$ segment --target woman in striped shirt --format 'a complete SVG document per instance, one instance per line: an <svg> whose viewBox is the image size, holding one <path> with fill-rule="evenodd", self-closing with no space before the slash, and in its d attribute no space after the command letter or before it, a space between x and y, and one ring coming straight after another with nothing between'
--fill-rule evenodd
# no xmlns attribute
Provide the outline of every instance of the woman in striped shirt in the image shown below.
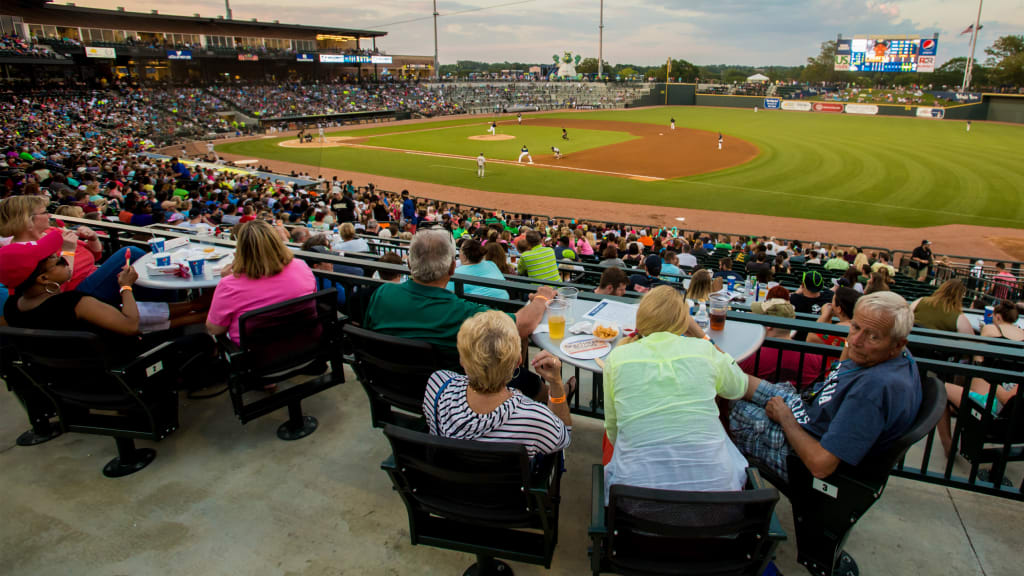
<svg viewBox="0 0 1024 576"><path fill-rule="evenodd" d="M549 396L546 405L530 399L507 385L521 365L520 339L514 323L509 315L498 311L490 311L477 314L464 322L458 334L457 344L461 364L467 375L444 370L436 372L430 377L424 396L423 409L431 434L450 438L522 444L530 456L554 453L567 447L570 441L571 420L561 376L561 363L558 358L546 352L539 353L532 362L533 368L549 385Z"/></svg>

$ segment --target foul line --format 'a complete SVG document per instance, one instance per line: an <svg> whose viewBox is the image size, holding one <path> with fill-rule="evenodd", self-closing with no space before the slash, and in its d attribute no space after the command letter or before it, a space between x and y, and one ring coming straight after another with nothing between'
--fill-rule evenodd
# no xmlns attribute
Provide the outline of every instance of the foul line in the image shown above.
<svg viewBox="0 0 1024 576"><path fill-rule="evenodd" d="M429 157L447 158L471 161L475 161L476 157L442 153L418 151L396 148L347 143L339 143L338 147L350 147L371 150L378 150L398 152ZM642 178L654 181L664 181L664 178L652 176L574 167L553 165L554 164L532 164L536 166L578 172L583 172L635 178ZM529 164L512 161L487 159L487 163L492 163L517 166L531 166Z"/></svg>
<svg viewBox="0 0 1024 576"><path fill-rule="evenodd" d="M1015 219L966 215L961 212L956 212L936 210L874 202L837 198L813 196L802 194L732 185L676 179L670 181L673 183L692 184L747 191L789 196L809 200L818 200L886 208L915 211L936 214L963 216L976 219L1012 222L1019 222Z"/></svg>

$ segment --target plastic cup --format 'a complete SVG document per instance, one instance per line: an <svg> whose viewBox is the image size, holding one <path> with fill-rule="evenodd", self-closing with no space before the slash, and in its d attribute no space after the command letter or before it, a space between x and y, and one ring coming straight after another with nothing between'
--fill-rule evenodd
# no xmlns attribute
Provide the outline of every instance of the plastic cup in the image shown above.
<svg viewBox="0 0 1024 576"><path fill-rule="evenodd" d="M165 238L153 238L148 241L152 253L160 253L165 251Z"/></svg>
<svg viewBox="0 0 1024 576"><path fill-rule="evenodd" d="M205 259L201 257L193 257L188 259L188 263L191 273L193 277L202 276L204 272Z"/></svg>
<svg viewBox="0 0 1024 576"><path fill-rule="evenodd" d="M992 324L994 321L994 306L986 306L984 309L984 324Z"/></svg>
<svg viewBox="0 0 1024 576"><path fill-rule="evenodd" d="M547 303L547 313L550 339L557 340L564 338L565 334L567 318L567 313L569 306L565 301L556 299Z"/></svg>
<svg viewBox="0 0 1024 576"><path fill-rule="evenodd" d="M709 312L710 318L710 330L715 331L720 331L725 328L729 299L720 295L713 295L710 300L710 308Z"/></svg>
<svg viewBox="0 0 1024 576"><path fill-rule="evenodd" d="M561 287L556 290L556 299L563 301L567 304L568 307L565 314L567 322L571 324L575 322L575 318L573 314L575 303L578 297L579 291L577 288L569 287Z"/></svg>
<svg viewBox="0 0 1024 576"><path fill-rule="evenodd" d="M156 254L155 255L156 266L169 266L171 263L171 257L169 253L164 252Z"/></svg>

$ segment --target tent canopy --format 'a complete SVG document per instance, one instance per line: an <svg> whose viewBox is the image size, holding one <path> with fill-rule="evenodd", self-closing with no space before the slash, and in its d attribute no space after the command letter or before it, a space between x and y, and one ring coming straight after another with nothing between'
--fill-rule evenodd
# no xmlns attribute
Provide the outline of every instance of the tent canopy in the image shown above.
<svg viewBox="0 0 1024 576"><path fill-rule="evenodd" d="M765 82L769 80L769 78L762 74L758 73L751 76L747 77L747 82Z"/></svg>

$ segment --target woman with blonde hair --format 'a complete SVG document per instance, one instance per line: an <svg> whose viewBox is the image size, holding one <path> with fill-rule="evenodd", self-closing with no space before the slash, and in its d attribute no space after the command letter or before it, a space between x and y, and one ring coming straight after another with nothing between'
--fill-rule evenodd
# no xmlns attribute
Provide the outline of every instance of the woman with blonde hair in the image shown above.
<svg viewBox="0 0 1024 576"><path fill-rule="evenodd" d="M702 269L695 272L691 278L689 286L686 294L688 299L696 303L705 302L709 302L712 291L712 278L710 272L706 269Z"/></svg>
<svg viewBox="0 0 1024 576"><path fill-rule="evenodd" d="M685 300L670 286L658 286L644 296L637 310L635 335L625 339L606 357L604 374L605 428L614 452L606 471L606 486L618 484L675 490L706 491L740 490L745 482L746 460L729 439L720 421L715 396L736 400L743 396L750 380L733 359L702 338L684 336L693 326Z"/></svg>
<svg viewBox="0 0 1024 576"><path fill-rule="evenodd" d="M962 312L962 303L966 293L966 289L960 280L955 278L946 281L930 296L917 299L910 306L914 314L914 322L916 326L930 329L959 332L973 335L974 331L969 319Z"/></svg>
<svg viewBox="0 0 1024 576"><path fill-rule="evenodd" d="M233 263L222 271L222 278L215 289L211 306L207 318L207 329L212 335L228 334L235 342L239 343L238 322L240 316L246 312L312 293L316 290L316 283L312 272L304 261L294 258L291 251L270 224L262 220L254 220L237 226L237 245Z"/></svg>
<svg viewBox="0 0 1024 576"><path fill-rule="evenodd" d="M57 208L54 215L78 218L84 218L85 214L84 210L81 206L73 205L62 205Z"/></svg>
<svg viewBox="0 0 1024 576"><path fill-rule="evenodd" d="M339 252L370 252L369 246L365 240L356 236L356 231L354 225L350 222L345 222L339 228L339 233L341 237L341 241L335 241L332 246L332 250Z"/></svg>
<svg viewBox="0 0 1024 576"><path fill-rule="evenodd" d="M577 254L584 256L594 256L594 249L590 241L582 228L578 227L574 232L575 239L574 250Z"/></svg>
<svg viewBox="0 0 1024 576"><path fill-rule="evenodd" d="M529 398L508 384L520 369L522 361L520 337L511 315L493 310L476 314L462 324L457 337L459 361L466 374L462 375L448 370L437 371L429 378L423 400L423 412L431 434L449 438L522 444L530 456L553 453L568 447L572 423L561 375L561 361L546 350L538 354L532 362L533 369L549 384L549 395L546 405Z"/></svg>

